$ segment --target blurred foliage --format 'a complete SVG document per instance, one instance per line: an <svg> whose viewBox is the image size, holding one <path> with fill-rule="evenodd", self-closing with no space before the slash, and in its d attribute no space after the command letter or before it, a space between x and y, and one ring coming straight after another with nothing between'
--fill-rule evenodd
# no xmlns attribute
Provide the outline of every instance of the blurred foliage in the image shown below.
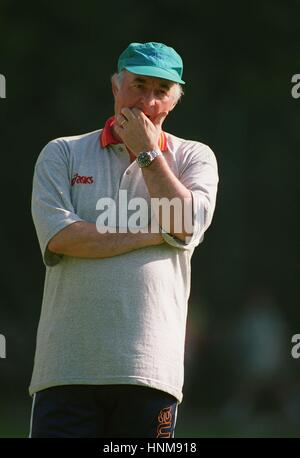
<svg viewBox="0 0 300 458"><path fill-rule="evenodd" d="M0 73L6 76L8 98L0 100L0 143L2 162L1 186L2 206L1 238L2 242L0 332L7 338L7 358L0 361L0 403L6 406L17 401L28 410L29 401L27 391L32 369L36 330L40 311L44 271L30 213L30 198L33 167L41 148L51 139L62 136L85 133L100 128L113 109L109 77L115 72L117 57L129 42L160 41L172 45L184 59L185 97L166 122L164 129L180 137L198 140L211 146L218 159L220 178L217 206L213 223L194 255L188 337L195 331L196 338L186 347L193 355L185 390L187 408L219 409L238 384L233 370L234 360L230 340L243 306L256 291L264 289L273 297L287 326L286 359L290 359L290 336L300 331L297 273L299 255L298 230L299 145L300 131L298 127L300 100L291 98L291 76L299 72L299 4L296 0L282 1L209 2L169 0L100 2L95 0L66 2L0 0ZM299 362L290 360L291 384L299 378ZM31 415L27 410L21 416Z"/></svg>

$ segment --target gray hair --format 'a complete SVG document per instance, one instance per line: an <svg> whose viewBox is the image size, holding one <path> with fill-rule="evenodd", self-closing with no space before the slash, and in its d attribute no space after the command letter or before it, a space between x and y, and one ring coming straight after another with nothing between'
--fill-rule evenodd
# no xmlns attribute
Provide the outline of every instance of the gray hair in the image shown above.
<svg viewBox="0 0 300 458"><path fill-rule="evenodd" d="M184 91L182 87L183 86L178 83L175 83L174 87L173 85L174 91L174 96L176 103L178 103L183 95L184 95ZM122 82L124 70L122 70L122 71L113 75L112 78L116 78L116 82L120 85L122 84Z"/></svg>

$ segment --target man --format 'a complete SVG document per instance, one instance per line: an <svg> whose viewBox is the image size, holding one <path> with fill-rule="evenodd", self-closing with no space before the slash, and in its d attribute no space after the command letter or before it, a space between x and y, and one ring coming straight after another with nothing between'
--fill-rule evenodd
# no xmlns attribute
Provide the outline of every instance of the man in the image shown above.
<svg viewBox="0 0 300 458"><path fill-rule="evenodd" d="M33 186L32 213L46 268L46 275L42 308L38 331L34 368L29 392L34 396L31 423L31 437L174 437L178 403L182 401L185 331L190 282L190 262L193 251L213 218L218 180L217 164L213 153L206 145L178 138L162 131L162 125L169 112L174 109L182 93L182 60L174 49L160 43L131 43L118 59L118 73L112 76L112 88L115 104L115 116L108 119L103 129L83 135L56 139L45 146L36 163ZM177 206L152 206L152 202L164 198L164 204L174 201ZM137 202L148 205L146 211L134 212Z"/></svg>

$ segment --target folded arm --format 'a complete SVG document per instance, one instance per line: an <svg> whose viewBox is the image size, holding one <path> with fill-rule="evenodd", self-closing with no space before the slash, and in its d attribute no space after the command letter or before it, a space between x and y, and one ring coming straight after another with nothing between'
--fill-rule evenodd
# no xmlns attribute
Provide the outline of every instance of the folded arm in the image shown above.
<svg viewBox="0 0 300 458"><path fill-rule="evenodd" d="M68 226L57 233L48 243L48 250L53 253L82 258L102 258L111 257L129 252L138 249L150 246L159 245L165 242L160 234L150 233L133 233L129 232L125 233L100 233L97 231L96 224L83 221L78 221Z"/></svg>

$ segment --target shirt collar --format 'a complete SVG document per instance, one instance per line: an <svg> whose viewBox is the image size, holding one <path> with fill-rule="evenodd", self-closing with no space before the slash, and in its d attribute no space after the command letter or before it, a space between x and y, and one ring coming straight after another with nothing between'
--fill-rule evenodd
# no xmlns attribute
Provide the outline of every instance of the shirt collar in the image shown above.
<svg viewBox="0 0 300 458"><path fill-rule="evenodd" d="M114 137L113 134L111 126L115 123L115 116L111 116L106 122L103 129L102 130L99 137L101 147L104 148L111 144L120 144L121 142ZM159 147L162 152L166 152L167 150L167 140L165 132L162 131L160 135L159 142Z"/></svg>

